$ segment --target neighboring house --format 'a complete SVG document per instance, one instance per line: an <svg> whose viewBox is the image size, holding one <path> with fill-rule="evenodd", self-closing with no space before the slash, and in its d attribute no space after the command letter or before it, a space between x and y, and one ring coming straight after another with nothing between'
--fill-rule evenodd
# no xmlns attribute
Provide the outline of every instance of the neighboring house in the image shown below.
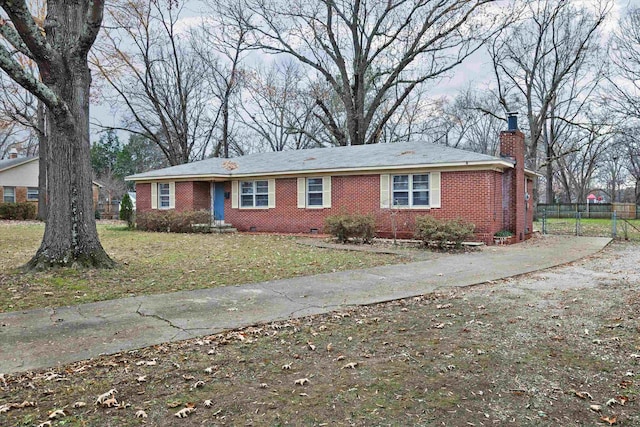
<svg viewBox="0 0 640 427"><path fill-rule="evenodd" d="M0 203L20 203L27 202L34 203L37 207L39 192L38 182L39 170L39 157L14 157L0 161ZM97 208L97 204L100 184L93 182L93 189L94 209Z"/></svg>
<svg viewBox="0 0 640 427"><path fill-rule="evenodd" d="M15 157L10 159L0 160L0 202L9 203L13 203L32 202L37 204L38 200L38 178L39 172L38 157Z"/></svg>
<svg viewBox="0 0 640 427"><path fill-rule="evenodd" d="M516 241L523 241L532 229L533 211L528 193L532 192L534 173L524 169L524 134L518 130L514 119L513 130L501 132L501 157L495 157L428 143L400 143L313 149L255 154L230 159L214 158L133 175L125 179L136 182L137 212L168 209L185 210L211 210L213 218L231 224L240 231L256 231L294 233L321 232L326 216L348 212L371 214L375 217L378 236L392 236L392 222L396 222L397 237L412 237L416 215L430 215L442 219L462 218L475 223L477 239L491 243L495 232L505 229L514 232Z"/></svg>

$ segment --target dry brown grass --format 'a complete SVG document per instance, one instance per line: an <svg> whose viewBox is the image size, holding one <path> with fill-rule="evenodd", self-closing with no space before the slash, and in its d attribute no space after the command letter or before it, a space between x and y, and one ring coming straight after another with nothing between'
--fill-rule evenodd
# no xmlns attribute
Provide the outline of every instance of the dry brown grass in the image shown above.
<svg viewBox="0 0 640 427"><path fill-rule="evenodd" d="M399 262L403 259L399 256L316 248L298 245L293 236L232 234L180 234L136 232L116 224L99 225L100 239L106 250L118 264L118 268L111 270L55 270L50 272L24 274L16 268L28 261L38 248L44 228L41 223L17 223L3 222L0 226L0 312L54 306L60 306L139 295L240 284L367 267Z"/></svg>
<svg viewBox="0 0 640 427"><path fill-rule="evenodd" d="M271 324L89 360L49 371L7 376L0 384L0 403L32 401L39 405L0 413L0 425L34 425L46 419L50 411L63 408L68 415L61 420L68 426L136 426L142 423L157 426L244 425L268 426L289 425L413 425L480 426L499 425L532 426L607 425L640 426L640 322L639 273L640 247L617 243L598 256L566 267L476 287ZM98 394L116 388L120 409L94 406ZM190 403L197 408L188 418L178 419L173 414ZM148 419L134 418L137 410L144 410ZM73 409L75 401L86 401L87 407Z"/></svg>

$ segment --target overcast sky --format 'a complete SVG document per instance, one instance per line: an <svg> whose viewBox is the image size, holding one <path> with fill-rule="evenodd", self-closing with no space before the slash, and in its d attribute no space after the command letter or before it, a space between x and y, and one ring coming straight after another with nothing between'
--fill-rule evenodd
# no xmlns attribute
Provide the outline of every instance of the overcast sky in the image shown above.
<svg viewBox="0 0 640 427"><path fill-rule="evenodd" d="M433 97L449 96L453 97L460 91L470 86L484 88L491 84L493 76L491 63L485 49L481 49L458 66L451 74L436 85L431 86L429 92ZM118 126L120 121L119 115L115 113L113 108L103 104L93 104L91 110L92 122L96 121L105 126ZM616 0L607 24L603 27L605 36L615 29L618 19L626 9L640 7L640 0ZM187 0L182 15L186 25L195 24L206 9L205 4L200 0ZM92 142L100 137L95 134L101 129L92 125ZM590 0L566 0L576 3L581 3ZM124 133L119 133L123 142L128 136Z"/></svg>

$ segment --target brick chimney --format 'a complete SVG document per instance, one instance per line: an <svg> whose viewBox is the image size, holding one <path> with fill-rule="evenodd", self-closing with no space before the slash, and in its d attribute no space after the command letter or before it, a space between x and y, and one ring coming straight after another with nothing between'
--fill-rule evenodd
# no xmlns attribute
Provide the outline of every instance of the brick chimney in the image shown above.
<svg viewBox="0 0 640 427"><path fill-rule="evenodd" d="M525 139L524 134L518 129L517 120L517 113L511 111L508 115L508 130L500 132L500 156L514 162L514 168L504 171L503 178L503 228L513 232L516 241L521 241L525 240L526 220L525 179L524 169Z"/></svg>
<svg viewBox="0 0 640 427"><path fill-rule="evenodd" d="M18 156L18 152L16 148L12 148L9 152L9 159L16 159Z"/></svg>

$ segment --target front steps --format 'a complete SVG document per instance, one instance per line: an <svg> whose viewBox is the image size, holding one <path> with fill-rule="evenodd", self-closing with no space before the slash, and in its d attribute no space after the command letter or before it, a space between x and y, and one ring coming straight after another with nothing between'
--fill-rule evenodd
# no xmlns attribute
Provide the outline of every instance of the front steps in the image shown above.
<svg viewBox="0 0 640 427"><path fill-rule="evenodd" d="M196 232L206 233L208 232L217 234L232 233L236 233L238 230L231 225L222 221L214 221L213 223L193 224L192 229Z"/></svg>
<svg viewBox="0 0 640 427"><path fill-rule="evenodd" d="M220 234L229 233L236 233L238 229L234 228L231 224L219 223L220 224L213 223L215 224L212 224L210 229L212 233Z"/></svg>

